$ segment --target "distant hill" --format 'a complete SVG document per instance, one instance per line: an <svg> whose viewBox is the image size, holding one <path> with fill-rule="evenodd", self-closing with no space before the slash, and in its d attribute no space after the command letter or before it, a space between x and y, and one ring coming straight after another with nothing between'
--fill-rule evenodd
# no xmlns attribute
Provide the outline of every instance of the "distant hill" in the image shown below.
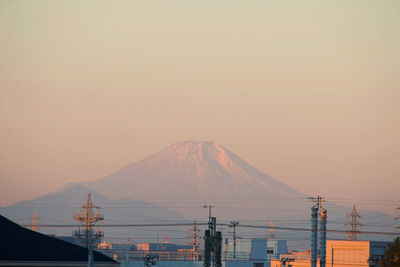
<svg viewBox="0 0 400 267"><path fill-rule="evenodd" d="M97 206L101 207L104 214L105 220L104 224L130 224L163 223L182 222L187 221L183 216L176 212L140 200L124 199L112 200L93 190L80 185L69 185L51 194L31 200L26 200L11 206L0 208L0 213L21 224L32 224L32 215L35 210L38 214L38 224L75 224L73 217L74 214L79 212L86 199L88 194L91 193L93 201ZM172 232L164 229L152 228L141 229L139 228L132 229L124 228L105 228L105 237L114 238L129 237L134 237L151 238L156 239L158 234L162 238ZM66 235L70 235L75 228L39 228L39 231L49 234Z"/></svg>

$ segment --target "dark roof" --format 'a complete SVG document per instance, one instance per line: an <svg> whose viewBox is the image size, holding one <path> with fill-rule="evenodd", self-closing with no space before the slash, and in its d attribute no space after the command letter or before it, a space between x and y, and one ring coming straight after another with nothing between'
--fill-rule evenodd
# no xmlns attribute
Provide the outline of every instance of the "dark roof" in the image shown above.
<svg viewBox="0 0 400 267"><path fill-rule="evenodd" d="M88 257L88 249L84 247L72 244L59 239L36 232L22 227L0 215L0 260L25 261L87 261ZM114 260L98 252L94 251L94 261L109 262L114 262Z"/></svg>

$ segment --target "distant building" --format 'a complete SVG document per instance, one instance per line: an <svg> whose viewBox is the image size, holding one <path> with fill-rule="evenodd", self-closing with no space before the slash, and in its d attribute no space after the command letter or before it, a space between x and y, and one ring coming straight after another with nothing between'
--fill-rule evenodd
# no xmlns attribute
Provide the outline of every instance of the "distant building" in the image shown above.
<svg viewBox="0 0 400 267"><path fill-rule="evenodd" d="M368 267L372 266L376 267L380 267L380 262L385 252L389 242L373 241L353 241L331 240L327 240L326 247L326 267ZM271 267L281 267L284 260L287 259L286 265L294 267L311 267L311 255L309 251L304 253L282 254L279 260L271 260Z"/></svg>
<svg viewBox="0 0 400 267"><path fill-rule="evenodd" d="M287 253L287 241L285 240L267 240L267 251L266 249L267 255L267 260L274 259L279 259L281 254L286 253Z"/></svg>
<svg viewBox="0 0 400 267"><path fill-rule="evenodd" d="M153 252L158 251L163 251L178 252L178 250L183 249L190 249L193 247L190 245L182 245L171 243L140 243L136 244L137 251L149 251Z"/></svg>
<svg viewBox="0 0 400 267"><path fill-rule="evenodd" d="M286 240L271 240L260 238L254 238L250 239L236 239L236 250L234 253L234 242L232 239L228 239L224 242L222 250L223 258L226 262L226 267L269 267L270 259L279 259L281 254L287 253L287 245Z"/></svg>
<svg viewBox="0 0 400 267"><path fill-rule="evenodd" d="M388 245L388 242L376 241L327 241L327 254L326 256L327 266L344 267L355 266L380 266L379 262L383 257Z"/></svg>
<svg viewBox="0 0 400 267"><path fill-rule="evenodd" d="M99 243L97 244L97 248L101 250L107 250L124 251L135 251L137 250L135 245L130 243L118 242L111 242L103 241L105 242Z"/></svg>
<svg viewBox="0 0 400 267"><path fill-rule="evenodd" d="M157 255L159 260L174 261L197 261L202 259L202 252L193 251L193 245L183 245L171 243L140 243L136 244L124 243L116 243L104 242L99 244L98 243L98 248L105 254L111 257L116 260L130 261L138 261L142 262L145 257L150 254Z"/></svg>

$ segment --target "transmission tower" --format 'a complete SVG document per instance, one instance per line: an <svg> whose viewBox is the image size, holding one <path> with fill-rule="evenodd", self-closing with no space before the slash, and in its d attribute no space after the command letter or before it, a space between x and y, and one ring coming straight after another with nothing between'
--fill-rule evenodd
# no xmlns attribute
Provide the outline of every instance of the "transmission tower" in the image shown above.
<svg viewBox="0 0 400 267"><path fill-rule="evenodd" d="M81 241L88 249L88 267L93 267L93 246L96 240L97 240L103 236L103 233L97 229L96 224L104 220L103 215L99 211L100 207L95 206L92 202L91 198L91 194L88 194L86 203L82 206L82 210L77 214L74 215L74 219L78 222L78 229L73 232L74 237Z"/></svg>
<svg viewBox="0 0 400 267"><path fill-rule="evenodd" d="M348 236L349 240L353 241L357 241L358 239L358 226L363 226L359 221L358 219L362 217L358 212L356 207L357 206L353 205L352 211L350 214L346 215L347 218L351 217L351 221L348 223L344 224L344 226L351 226L351 229Z"/></svg>
<svg viewBox="0 0 400 267"><path fill-rule="evenodd" d="M275 225L274 221L270 221L269 225L270 229L269 227L270 239L272 240L274 239L274 235L275 229L274 230Z"/></svg>
<svg viewBox="0 0 400 267"><path fill-rule="evenodd" d="M233 242L234 240L233 247L233 258L236 258L236 227L239 223L239 221L231 221L229 225L230 228L233 228Z"/></svg>
<svg viewBox="0 0 400 267"><path fill-rule="evenodd" d="M201 231L197 228L197 224L195 220L193 223L193 228L189 230L192 231L192 235L191 235L187 237L192 238L192 242L191 243L187 243L193 246L192 251L192 256L193 260L195 260L196 252L199 245L198 238L198 233Z"/></svg>
<svg viewBox="0 0 400 267"><path fill-rule="evenodd" d="M32 223L32 229L33 231L37 231L38 219L38 212L36 211L33 212Z"/></svg>

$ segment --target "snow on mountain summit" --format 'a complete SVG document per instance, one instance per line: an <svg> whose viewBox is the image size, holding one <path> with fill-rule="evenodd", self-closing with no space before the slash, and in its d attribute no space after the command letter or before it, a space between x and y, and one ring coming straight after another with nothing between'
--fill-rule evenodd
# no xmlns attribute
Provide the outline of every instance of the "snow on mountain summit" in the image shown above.
<svg viewBox="0 0 400 267"><path fill-rule="evenodd" d="M124 167L115 173L101 179L86 183L84 185L113 198L127 197L145 200L161 205L167 198L190 198L201 199L205 201L214 198L238 196L239 197L271 196L286 197L298 197L304 195L254 168L249 164L222 146L214 142L185 141L175 143L169 147L142 160Z"/></svg>
<svg viewBox="0 0 400 267"><path fill-rule="evenodd" d="M234 164L226 149L212 141L208 142L185 141L183 142L178 142L164 150L144 160L147 164L155 163L161 161L166 161L169 163L169 167L174 168L178 168L190 166L195 166L198 171L203 167L212 168L212 169L221 168L228 172L232 171ZM128 168L136 165L136 163L128 166Z"/></svg>

